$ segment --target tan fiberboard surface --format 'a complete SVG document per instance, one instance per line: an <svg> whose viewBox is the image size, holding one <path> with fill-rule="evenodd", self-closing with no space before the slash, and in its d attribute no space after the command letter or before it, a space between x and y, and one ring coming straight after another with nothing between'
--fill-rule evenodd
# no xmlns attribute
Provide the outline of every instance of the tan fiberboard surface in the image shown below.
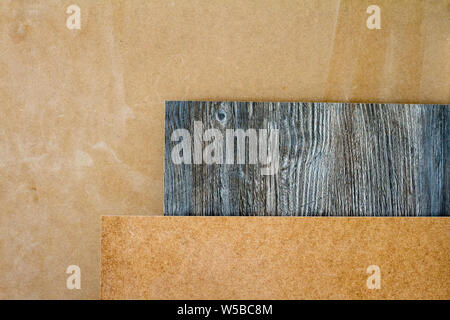
<svg viewBox="0 0 450 320"><path fill-rule="evenodd" d="M100 289L100 215L149 215L163 212L163 170L164 100L331 101L350 101L430 103L449 103L449 1L376 1L381 9L381 30L366 29L367 7L375 1L279 1L136 1L93 1L1 0L0 6L0 209L0 298L98 298ZM66 267L73 264L80 266L82 274L81 290L66 290ZM81 8L81 30L66 29L66 8L75 3Z"/></svg>
<svg viewBox="0 0 450 320"><path fill-rule="evenodd" d="M259 217L102 217L102 283L101 298L106 299L354 299L450 299L450 272L448 268L450 244L449 218L315 218ZM366 269L372 265L378 266L380 273L380 289L369 290L366 283L368 276Z"/></svg>

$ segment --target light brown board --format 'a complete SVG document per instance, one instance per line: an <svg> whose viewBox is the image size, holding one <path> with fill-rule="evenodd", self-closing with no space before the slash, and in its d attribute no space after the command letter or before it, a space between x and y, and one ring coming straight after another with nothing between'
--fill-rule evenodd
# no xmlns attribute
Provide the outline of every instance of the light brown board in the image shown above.
<svg viewBox="0 0 450 320"><path fill-rule="evenodd" d="M227 217L107 217L102 218L102 250L101 299L445 299L450 299L450 272L448 266L450 262L450 218L357 218ZM372 265L378 266L380 273L380 289L368 289L366 269Z"/></svg>
<svg viewBox="0 0 450 320"><path fill-rule="evenodd" d="M448 157L450 145L450 105L359 104L333 103L279 103L170 101L166 103L165 148L165 215L251 215L312 216L431 216L450 214L450 175ZM272 161L268 166L260 155L272 154ZM278 136L272 146L269 137L278 129ZM181 129L185 132L184 137L177 137ZM241 138L236 138L237 131L241 129ZM243 157L239 163L238 149ZM273 170L267 174L270 165Z"/></svg>

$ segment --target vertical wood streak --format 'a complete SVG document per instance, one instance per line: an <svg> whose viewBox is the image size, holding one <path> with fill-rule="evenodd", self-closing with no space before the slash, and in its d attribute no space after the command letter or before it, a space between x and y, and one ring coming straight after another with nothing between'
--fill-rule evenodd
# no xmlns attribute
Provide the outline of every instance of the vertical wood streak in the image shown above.
<svg viewBox="0 0 450 320"><path fill-rule="evenodd" d="M164 215L216 215L342 216L449 216L449 172L448 167L449 129L448 125L450 109L447 105L312 103L225 102L171 101L166 102L165 134ZM277 175L261 175L261 164L249 164L249 140L245 142L246 164L174 164L171 159L171 150L177 142L170 141L173 130L183 128L189 130L193 136L194 121L201 121L205 130L213 128L218 129L223 135L223 157L225 162L227 129L279 129L279 170ZM211 142L202 142L202 150ZM190 153L194 154L193 142Z"/></svg>

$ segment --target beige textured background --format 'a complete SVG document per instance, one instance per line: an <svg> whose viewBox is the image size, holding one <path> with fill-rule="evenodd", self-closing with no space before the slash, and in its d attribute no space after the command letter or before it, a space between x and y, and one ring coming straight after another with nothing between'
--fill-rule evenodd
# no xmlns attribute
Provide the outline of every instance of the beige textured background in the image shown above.
<svg viewBox="0 0 450 320"><path fill-rule="evenodd" d="M62 1L52 0L0 0L0 298L98 298L100 289L100 215L140 215L163 214L163 106L166 99L321 101L450 103L450 21L449 17L450 1L369 1L307 0L215 1L85 0ZM71 264L80 265L82 272L82 289L69 291L65 288L66 267ZM367 5L376 3L382 8L382 30L368 30L365 25ZM65 8L74 3L81 7L81 30L67 30Z"/></svg>

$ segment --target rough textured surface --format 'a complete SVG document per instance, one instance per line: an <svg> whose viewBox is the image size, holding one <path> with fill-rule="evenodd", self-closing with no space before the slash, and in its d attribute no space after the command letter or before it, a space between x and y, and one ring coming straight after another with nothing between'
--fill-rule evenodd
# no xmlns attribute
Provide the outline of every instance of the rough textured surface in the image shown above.
<svg viewBox="0 0 450 320"><path fill-rule="evenodd" d="M450 55L448 33L450 26L448 1L377 1L382 11L382 30L368 30L365 25L367 17L366 9L373 1L305 0L298 1L178 0L0 0L0 298L99 298L100 240L100 216L106 214L163 214L164 100L175 100L342 101L364 101L414 103L450 103ZM66 269L69 264L80 265L82 273L82 290L66 290ZM66 7L76 3L81 7L81 30L67 30L66 25Z"/></svg>
<svg viewBox="0 0 450 320"><path fill-rule="evenodd" d="M409 216L450 215L450 175L448 158L450 143L450 106L438 105L358 104L311 103L194 102L166 102L165 167L165 215L266 215ZM251 155L261 153L258 129L279 129L279 168L276 175L263 175L260 169L268 165L250 162ZM203 131L195 133L194 125L196 121L202 122L204 131L215 127L220 135L209 140L203 137L201 152L206 155L208 146L217 143L216 154L218 163L207 164L204 159L197 164L193 162L195 150L194 133L202 139ZM226 164L226 154L230 148L226 136L230 130L243 129L246 133L256 129L253 141L248 137L241 144L245 149L245 164L237 164L238 138L234 143L234 164ZM176 129L187 129L191 134L190 148L184 148L191 152L190 163L175 164L172 157L181 142L171 140ZM262 154L270 153L268 142Z"/></svg>
<svg viewBox="0 0 450 320"><path fill-rule="evenodd" d="M244 217L102 217L102 245L101 298L106 299L450 299L450 272L448 266L450 262L450 218L342 218ZM366 285L367 276L366 270L369 265L377 265L381 272L381 289L369 290Z"/></svg>

